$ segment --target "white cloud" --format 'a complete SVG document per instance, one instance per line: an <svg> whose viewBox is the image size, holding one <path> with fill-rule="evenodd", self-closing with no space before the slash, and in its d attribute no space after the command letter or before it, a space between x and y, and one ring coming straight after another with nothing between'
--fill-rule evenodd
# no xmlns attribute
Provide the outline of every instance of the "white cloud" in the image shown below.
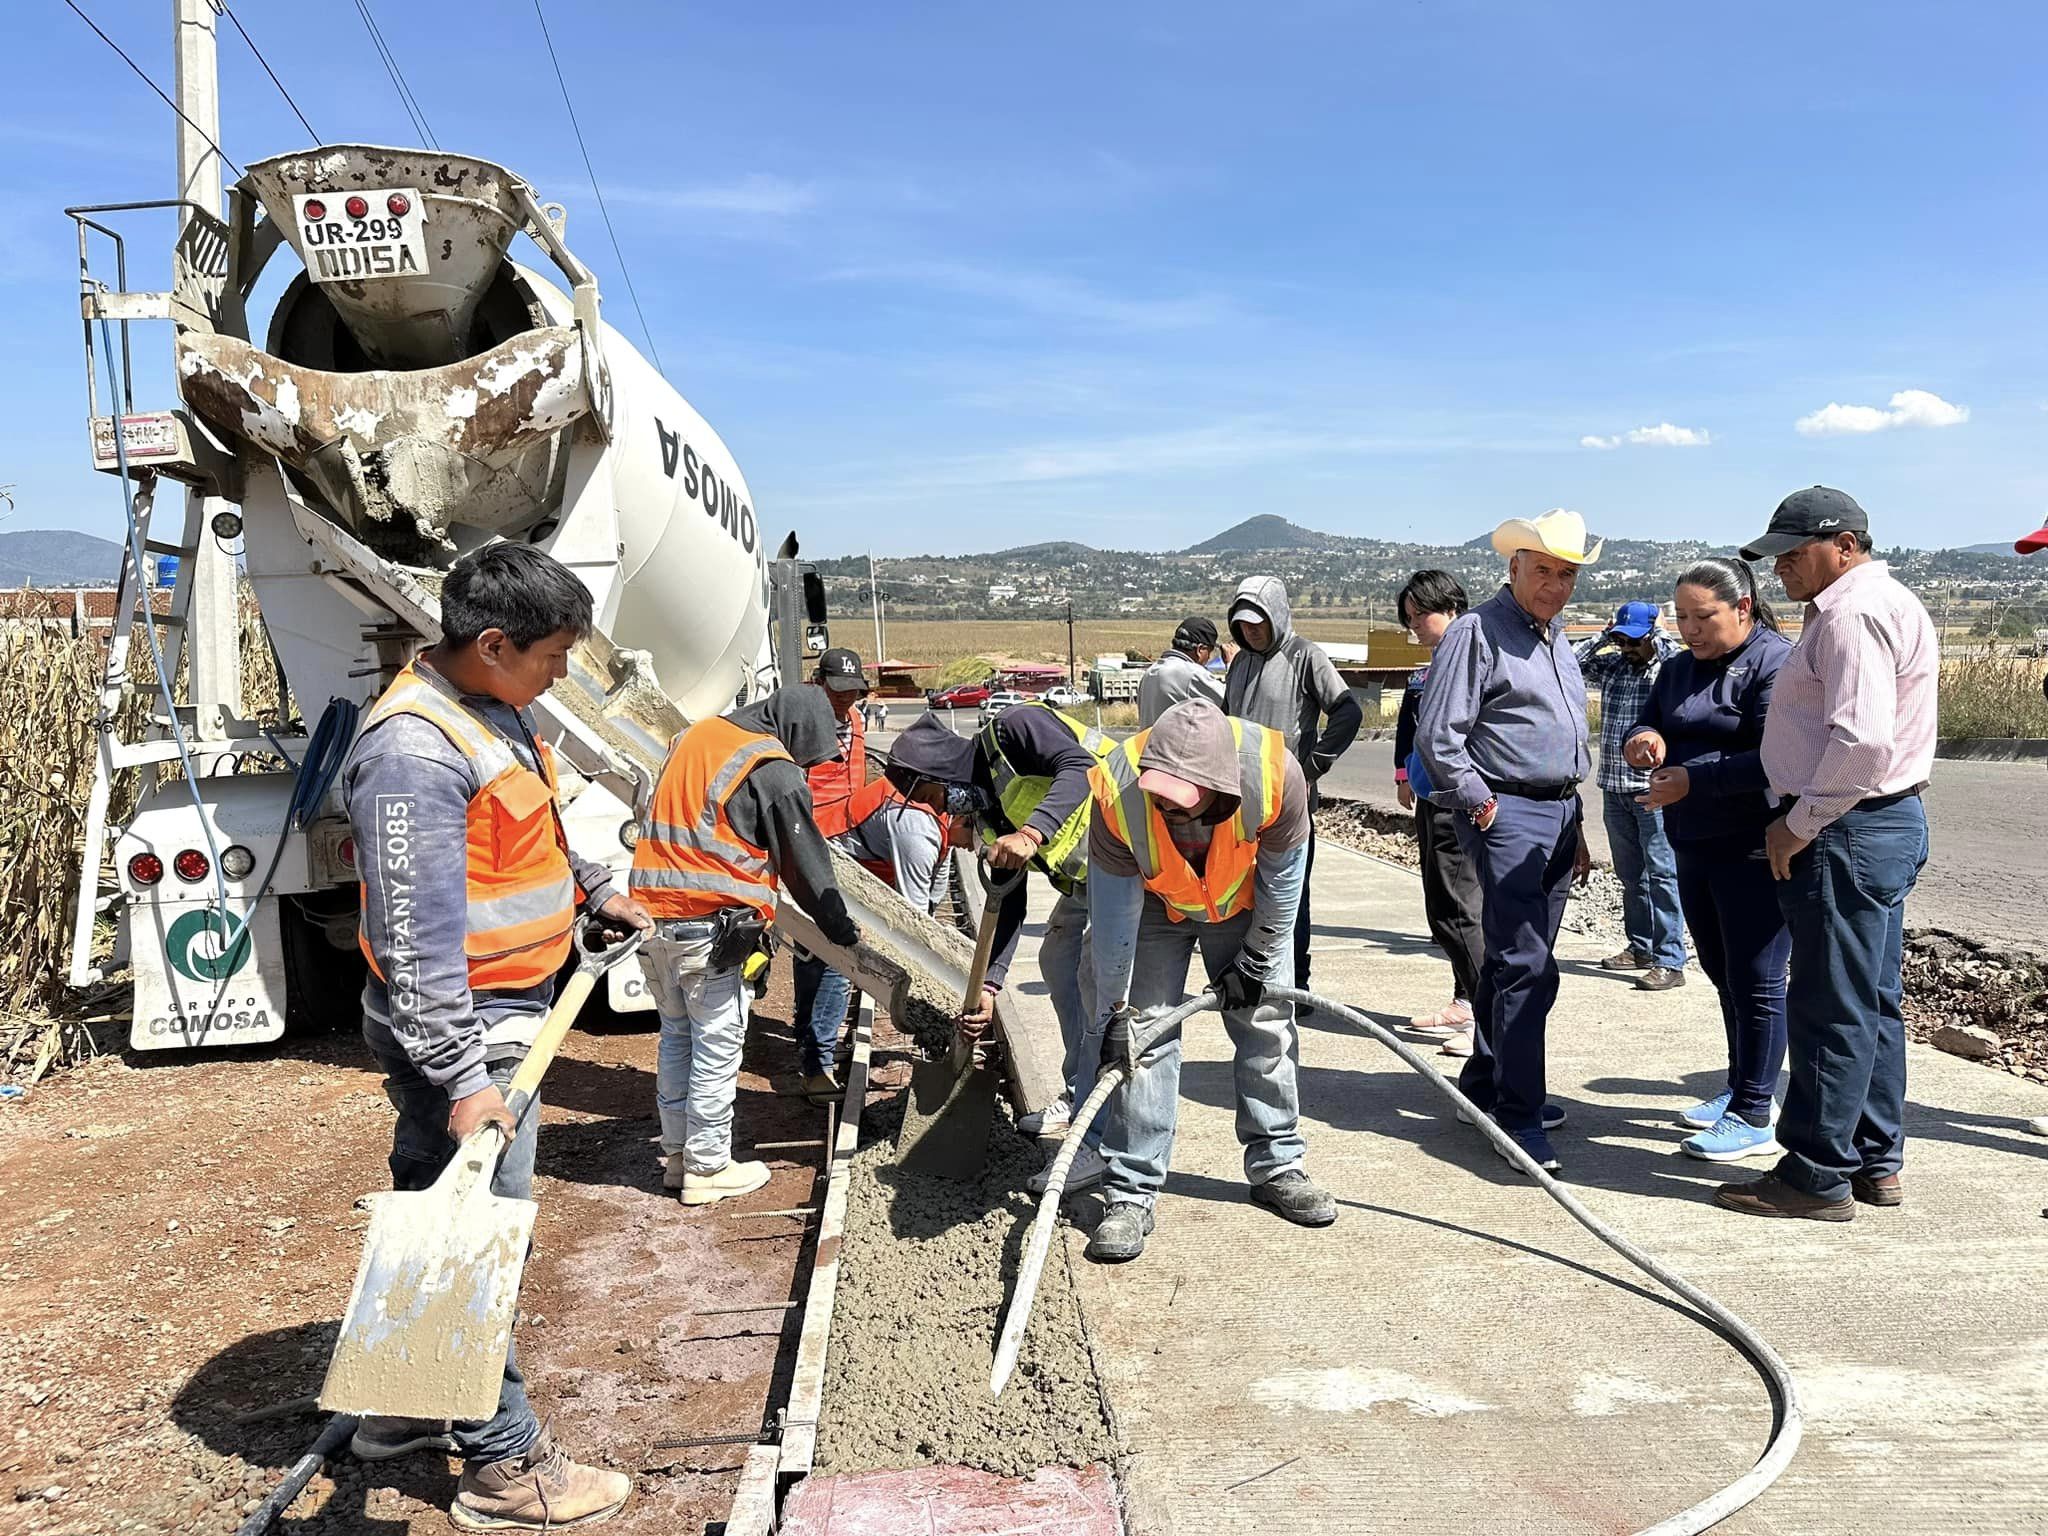
<svg viewBox="0 0 2048 1536"><path fill-rule="evenodd" d="M1027 270L984 267L955 261L914 261L844 268L828 275L838 281L879 282L942 288L973 297L988 299L1046 317L1119 331L1158 332L1206 326L1226 318L1231 308L1223 298L1209 294L1165 298L1131 297L1110 293L1060 275Z"/></svg>
<svg viewBox="0 0 2048 1536"><path fill-rule="evenodd" d="M1711 435L1707 430L1677 426L1666 421L1656 425L1635 428L1624 434L1603 436L1595 435L1581 436L1581 447L1603 450L1615 449L1623 444L1674 447L1704 446L1711 442Z"/></svg>
<svg viewBox="0 0 2048 1536"><path fill-rule="evenodd" d="M815 187L779 176L756 173L726 181L669 188L621 187L613 190L610 200L624 204L771 218L788 218L809 210L818 201Z"/></svg>
<svg viewBox="0 0 2048 1536"><path fill-rule="evenodd" d="M1969 408L1948 402L1930 391L1910 389L1894 393L1887 408L1832 403L1796 421L1795 430L1804 436L1855 435L1906 427L1948 427L1968 421Z"/></svg>

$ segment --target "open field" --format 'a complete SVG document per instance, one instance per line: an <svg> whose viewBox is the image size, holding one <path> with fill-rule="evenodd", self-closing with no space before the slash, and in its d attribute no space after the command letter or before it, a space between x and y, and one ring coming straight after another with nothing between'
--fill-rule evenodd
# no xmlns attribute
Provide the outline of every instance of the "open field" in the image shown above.
<svg viewBox="0 0 2048 1536"><path fill-rule="evenodd" d="M981 620L890 620L884 628L889 659L942 666L965 656L999 657L1021 662L1064 664L1067 658L1067 628L1064 619L1005 618ZM1075 620L1074 657L1083 668L1097 654L1134 651L1153 658L1168 647L1177 619L1152 617ZM1297 619L1297 629L1311 638L1324 641L1362 643L1376 626L1362 618L1318 618ZM849 613L835 621L835 640L865 653L873 646L872 626L864 626L861 616Z"/></svg>

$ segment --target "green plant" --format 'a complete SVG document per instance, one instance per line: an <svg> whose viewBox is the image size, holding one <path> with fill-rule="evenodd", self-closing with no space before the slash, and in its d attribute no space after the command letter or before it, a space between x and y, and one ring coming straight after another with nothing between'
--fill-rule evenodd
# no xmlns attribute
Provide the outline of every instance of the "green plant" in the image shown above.
<svg viewBox="0 0 2048 1536"><path fill-rule="evenodd" d="M1938 708L1939 732L1942 736L2011 739L2048 738L2048 701L2042 690L2042 664L1990 653L1948 660L1941 668Z"/></svg>

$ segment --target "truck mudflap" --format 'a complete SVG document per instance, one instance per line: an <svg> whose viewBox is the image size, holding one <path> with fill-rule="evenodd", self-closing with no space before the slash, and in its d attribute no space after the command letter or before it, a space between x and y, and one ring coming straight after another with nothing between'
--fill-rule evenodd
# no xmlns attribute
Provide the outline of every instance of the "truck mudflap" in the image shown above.
<svg viewBox="0 0 2048 1536"><path fill-rule="evenodd" d="M286 988L276 896L262 897L238 942L230 946L219 906L209 899L155 901L131 906L128 919L135 987L130 1042L137 1051L261 1043L277 1039L284 1033ZM231 900L228 915L238 925L247 907Z"/></svg>
<svg viewBox="0 0 2048 1536"><path fill-rule="evenodd" d="M531 525L548 510L564 430L595 411L584 338L576 327L542 327L522 333L474 357L440 367L404 372L334 372L296 366L235 337L186 330L178 337L177 362L183 397L202 418L228 436L251 444L304 474L353 531L376 549L403 552L415 542L452 556L447 530L452 520L491 531L516 531Z"/></svg>

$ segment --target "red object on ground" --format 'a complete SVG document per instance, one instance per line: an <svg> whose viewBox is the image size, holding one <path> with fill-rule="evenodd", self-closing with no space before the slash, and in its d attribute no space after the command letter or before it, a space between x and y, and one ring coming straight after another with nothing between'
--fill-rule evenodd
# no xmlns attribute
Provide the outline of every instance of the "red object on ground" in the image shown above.
<svg viewBox="0 0 2048 1536"><path fill-rule="evenodd" d="M2015 542L2015 551L2021 554L2030 554L2048 547L2048 525L2032 533L2027 535Z"/></svg>
<svg viewBox="0 0 2048 1536"><path fill-rule="evenodd" d="M785 1501L777 1529L781 1536L898 1536L909 1531L931 1536L988 1536L1029 1531L1038 1536L1120 1536L1113 1481L1107 1468L1099 1465L1078 1471L1062 1467L1042 1468L1029 1478L1006 1478L963 1467L938 1467L809 1477L797 1485Z"/></svg>

